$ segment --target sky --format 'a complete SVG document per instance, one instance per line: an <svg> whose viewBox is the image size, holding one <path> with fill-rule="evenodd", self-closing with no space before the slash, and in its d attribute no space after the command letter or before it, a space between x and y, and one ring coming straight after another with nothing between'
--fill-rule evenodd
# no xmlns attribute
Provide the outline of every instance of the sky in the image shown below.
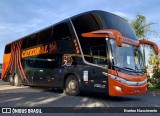
<svg viewBox="0 0 160 116"><path fill-rule="evenodd" d="M149 23L153 22L158 24L152 26L152 29L158 31L156 32L160 33L160 12L159 14L160 9L159 4L160 6L160 1L158 0L125 0L121 1L115 0L0 0L0 63L2 63L3 59L4 48L6 44L10 42L20 38L27 35L44 28L62 20L70 17L80 13L92 10L102 10L110 12L120 16L125 17L130 20L134 19L136 14L139 13L145 16L147 20L148 24ZM157 43L160 48L160 37L158 36L152 36L148 39ZM148 54L149 49L147 49L146 52Z"/></svg>

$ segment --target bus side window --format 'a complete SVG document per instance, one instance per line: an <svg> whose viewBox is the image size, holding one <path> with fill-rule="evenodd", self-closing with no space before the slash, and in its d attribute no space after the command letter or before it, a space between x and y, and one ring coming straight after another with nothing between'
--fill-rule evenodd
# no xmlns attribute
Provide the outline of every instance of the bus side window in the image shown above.
<svg viewBox="0 0 160 116"><path fill-rule="evenodd" d="M50 28L45 30L41 32L40 31L38 44L42 44L47 43L53 41L54 41L52 37L52 31L53 31L52 27Z"/></svg>
<svg viewBox="0 0 160 116"><path fill-rule="evenodd" d="M55 25L53 31L53 36L52 36L54 40L71 40L71 36L68 24L66 23L60 23L62 24Z"/></svg>
<svg viewBox="0 0 160 116"><path fill-rule="evenodd" d="M11 53L11 44L10 44L6 46L5 49L5 54Z"/></svg>
<svg viewBox="0 0 160 116"><path fill-rule="evenodd" d="M70 29L67 23L65 21L64 23L58 24L54 26L53 32L53 36L52 36L55 41L56 39L56 43L58 48L59 53L76 53L74 43L73 45L73 41L71 35Z"/></svg>
<svg viewBox="0 0 160 116"><path fill-rule="evenodd" d="M35 65L34 62L35 64L35 58L28 58L24 60L26 62L27 66L32 67L36 66Z"/></svg>
<svg viewBox="0 0 160 116"><path fill-rule="evenodd" d="M28 37L24 38L23 39L21 49L26 49L27 47L28 41Z"/></svg>
<svg viewBox="0 0 160 116"><path fill-rule="evenodd" d="M95 13L91 13L93 14L88 14L82 15L79 17L73 19L73 23L75 27L77 33L79 34L87 32L89 32L101 29L102 27L103 29L102 23L100 22L96 22L100 20L98 15Z"/></svg>
<svg viewBox="0 0 160 116"><path fill-rule="evenodd" d="M29 47L36 46L38 42L38 34L34 34L30 36L29 37L28 42L28 46L26 47Z"/></svg>

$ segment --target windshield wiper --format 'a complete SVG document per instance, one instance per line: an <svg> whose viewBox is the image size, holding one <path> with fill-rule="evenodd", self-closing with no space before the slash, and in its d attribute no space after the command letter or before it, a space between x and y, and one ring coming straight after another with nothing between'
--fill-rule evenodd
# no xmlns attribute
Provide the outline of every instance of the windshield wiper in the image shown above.
<svg viewBox="0 0 160 116"><path fill-rule="evenodd" d="M138 69L138 71L140 71L144 73L146 73L146 69Z"/></svg>
<svg viewBox="0 0 160 116"><path fill-rule="evenodd" d="M118 67L119 66L112 65L113 67L118 69L118 71L121 71L122 68Z"/></svg>
<svg viewBox="0 0 160 116"><path fill-rule="evenodd" d="M133 71L137 72L135 70L131 68L125 67L122 68L114 65L111 65L114 67L118 69L118 71L121 71L123 69L124 70Z"/></svg>
<svg viewBox="0 0 160 116"><path fill-rule="evenodd" d="M111 65L117 69L119 70L117 71L125 70L137 72L135 70L127 67L123 67L123 68L113 65Z"/></svg>
<svg viewBox="0 0 160 116"><path fill-rule="evenodd" d="M146 73L146 69L140 69L135 65L136 70L138 70L140 72Z"/></svg>
<svg viewBox="0 0 160 116"><path fill-rule="evenodd" d="M138 69L136 70L131 68L125 67L122 68L114 65L111 66L115 67L118 71L125 70L126 70L137 73L140 73L140 70L145 73L147 71L144 69Z"/></svg>
<svg viewBox="0 0 160 116"><path fill-rule="evenodd" d="M131 68L125 67L122 68L124 69L132 71L136 71L135 72L137 71Z"/></svg>

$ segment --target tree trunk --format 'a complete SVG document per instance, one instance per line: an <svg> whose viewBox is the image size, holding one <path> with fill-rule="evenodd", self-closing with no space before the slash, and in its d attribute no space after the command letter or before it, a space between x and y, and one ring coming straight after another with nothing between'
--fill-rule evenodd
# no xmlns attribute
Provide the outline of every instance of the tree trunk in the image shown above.
<svg viewBox="0 0 160 116"><path fill-rule="evenodd" d="M146 69L146 65L145 54L145 45L142 45L143 54L142 52L143 55L144 65Z"/></svg>

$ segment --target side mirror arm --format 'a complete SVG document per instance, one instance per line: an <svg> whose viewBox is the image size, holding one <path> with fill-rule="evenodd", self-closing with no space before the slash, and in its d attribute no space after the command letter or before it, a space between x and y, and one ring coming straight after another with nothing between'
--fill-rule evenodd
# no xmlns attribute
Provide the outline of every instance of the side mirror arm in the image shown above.
<svg viewBox="0 0 160 116"><path fill-rule="evenodd" d="M146 40L142 39L144 40L139 40L140 44L144 44L151 45L153 48L156 55L158 55L159 51L158 50L158 46L153 42Z"/></svg>
<svg viewBox="0 0 160 116"><path fill-rule="evenodd" d="M116 30L110 29L106 29L104 30L100 30L91 32L85 33L82 34L83 37L102 37L114 39L116 40L116 45L119 47L123 46L122 45L122 38L123 38L120 32Z"/></svg>

